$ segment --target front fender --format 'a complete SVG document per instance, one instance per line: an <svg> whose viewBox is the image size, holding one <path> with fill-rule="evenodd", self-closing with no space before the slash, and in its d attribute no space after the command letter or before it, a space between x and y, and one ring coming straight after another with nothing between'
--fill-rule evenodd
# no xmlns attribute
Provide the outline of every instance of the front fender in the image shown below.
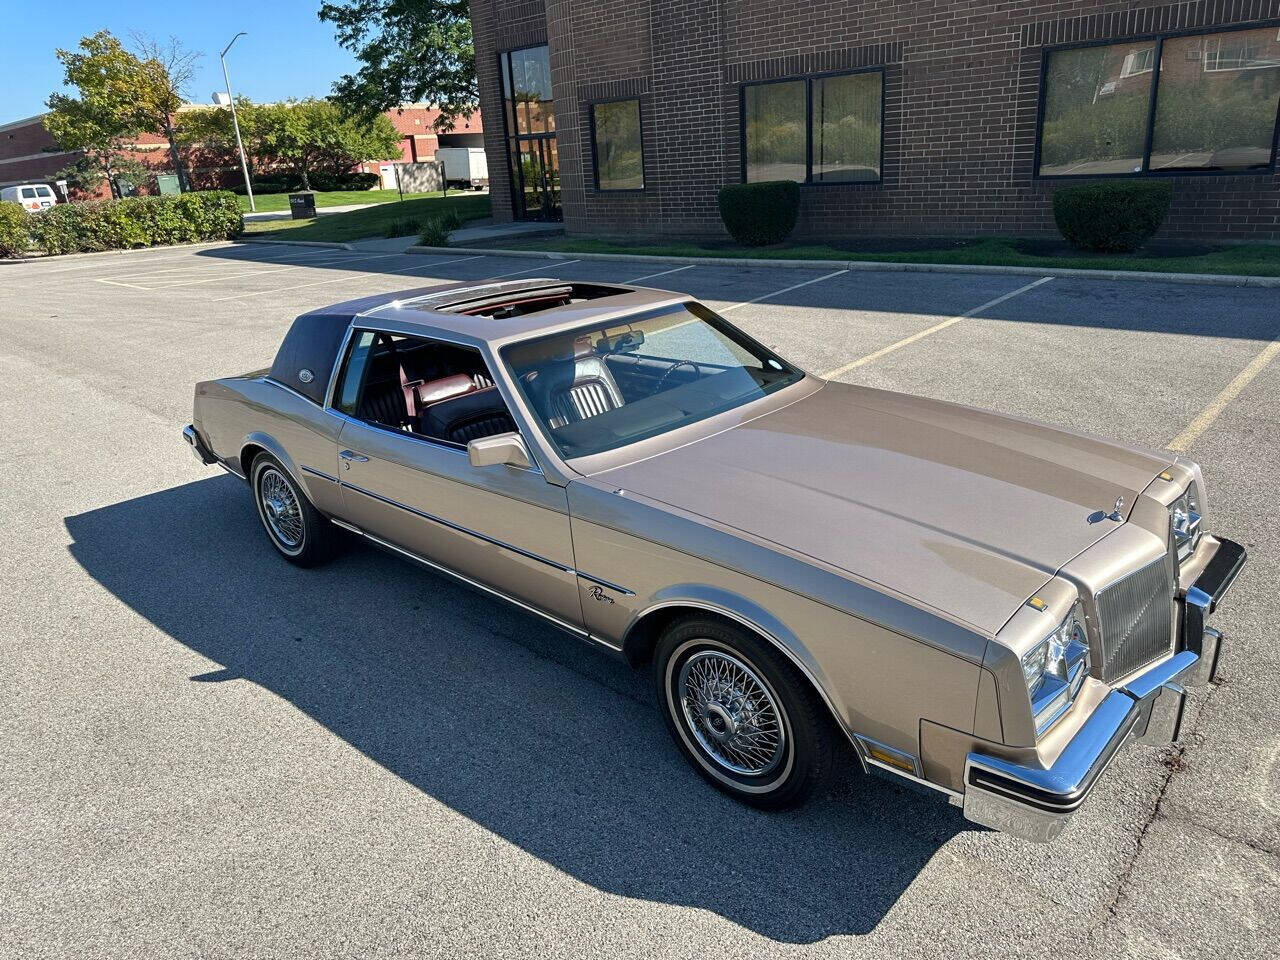
<svg viewBox="0 0 1280 960"><path fill-rule="evenodd" d="M786 656L809 681L823 699L837 723L852 740L852 733L843 719L846 715L845 706L833 690L824 672L804 643L780 620L771 612L746 596L713 585L693 583L678 583L663 588L654 593L647 604L635 613L625 631L622 644L624 655L639 633L638 627L644 621L660 611L681 608L705 610L738 622L764 639Z"/></svg>

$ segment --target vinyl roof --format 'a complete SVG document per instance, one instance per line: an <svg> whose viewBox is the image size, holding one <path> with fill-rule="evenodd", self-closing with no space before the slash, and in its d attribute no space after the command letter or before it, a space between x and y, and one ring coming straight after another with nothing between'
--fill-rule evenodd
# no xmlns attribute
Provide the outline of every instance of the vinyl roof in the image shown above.
<svg viewBox="0 0 1280 960"><path fill-rule="evenodd" d="M689 299L681 294L617 284L600 284L543 278L493 282L469 281L379 294L326 307L312 313L353 316L355 324L372 321L408 331L419 330L425 336L442 331L464 341L493 344L585 325L596 321ZM506 318L457 312L462 308L501 301L509 294L513 300L543 291L562 291L568 288L592 288L592 296L566 306L558 306Z"/></svg>

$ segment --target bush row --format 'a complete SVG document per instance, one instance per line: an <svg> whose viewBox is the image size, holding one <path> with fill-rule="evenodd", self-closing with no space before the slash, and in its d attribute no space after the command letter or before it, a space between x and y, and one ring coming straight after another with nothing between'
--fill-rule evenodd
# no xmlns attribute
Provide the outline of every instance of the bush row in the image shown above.
<svg viewBox="0 0 1280 960"><path fill-rule="evenodd" d="M228 191L190 192L176 196L150 196L60 204L37 213L28 214L16 204L0 203L0 256L18 256L30 249L50 254L62 254L230 239L241 233L243 222L237 198Z"/></svg>
<svg viewBox="0 0 1280 960"><path fill-rule="evenodd" d="M359 191L370 190L380 184L381 180L379 174L362 172L332 173L322 171L309 174L311 189L322 192L341 191ZM279 175L275 171L271 175L251 180L255 194L285 193L302 189L301 177L293 175ZM241 181L230 188L235 192L242 195L247 192Z"/></svg>
<svg viewBox="0 0 1280 960"><path fill-rule="evenodd" d="M1131 252L1144 246L1164 223L1172 202L1172 187L1166 182L1105 181L1062 187L1054 191L1053 202L1055 222L1064 238L1079 249L1107 252ZM791 234L797 219L800 196L799 184L789 181L729 184L719 190L718 200L722 222L735 241L743 246L762 246L781 243Z"/></svg>

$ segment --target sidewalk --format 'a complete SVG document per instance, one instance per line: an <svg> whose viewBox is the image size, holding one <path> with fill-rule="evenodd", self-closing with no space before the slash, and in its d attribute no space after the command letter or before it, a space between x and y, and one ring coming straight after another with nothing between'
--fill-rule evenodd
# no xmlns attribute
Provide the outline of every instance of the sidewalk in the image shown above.
<svg viewBox="0 0 1280 960"><path fill-rule="evenodd" d="M292 219L292 214L290 210L283 211L247 212L243 214L245 220L255 222ZM363 209L378 204L351 204L317 208L317 217Z"/></svg>

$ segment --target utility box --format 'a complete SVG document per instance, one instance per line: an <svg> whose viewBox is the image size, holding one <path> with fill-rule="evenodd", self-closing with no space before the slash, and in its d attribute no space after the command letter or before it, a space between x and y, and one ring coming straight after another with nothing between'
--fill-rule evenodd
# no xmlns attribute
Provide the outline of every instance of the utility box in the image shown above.
<svg viewBox="0 0 1280 960"><path fill-rule="evenodd" d="M156 177L158 191L161 196L173 196L181 193L179 179L175 174L158 174Z"/></svg>
<svg viewBox="0 0 1280 960"><path fill-rule="evenodd" d="M315 191L300 191L288 194L292 219L311 219L316 217Z"/></svg>

